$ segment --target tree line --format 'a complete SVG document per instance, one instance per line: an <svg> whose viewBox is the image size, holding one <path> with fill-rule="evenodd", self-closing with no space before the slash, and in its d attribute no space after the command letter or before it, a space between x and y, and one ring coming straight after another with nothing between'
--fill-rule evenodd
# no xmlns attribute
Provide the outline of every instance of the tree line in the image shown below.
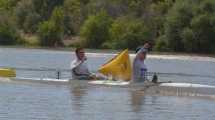
<svg viewBox="0 0 215 120"><path fill-rule="evenodd" d="M64 42L65 38L70 37L79 36L77 42L72 42L71 46L81 46L89 48L100 48L119 49L128 48L133 49L147 42L153 43L153 50L161 51L180 52L211 53L215 53L215 0L0 0L0 45L4 45L27 44L28 38L24 37L25 35L36 36L38 41L38 45L48 47L61 46L65 46Z"/></svg>

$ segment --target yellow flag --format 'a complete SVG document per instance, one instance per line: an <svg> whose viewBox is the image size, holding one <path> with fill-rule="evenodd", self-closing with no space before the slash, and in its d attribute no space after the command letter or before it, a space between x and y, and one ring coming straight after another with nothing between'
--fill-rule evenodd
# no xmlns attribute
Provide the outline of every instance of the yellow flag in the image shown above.
<svg viewBox="0 0 215 120"><path fill-rule="evenodd" d="M132 72L130 59L128 49L125 50L118 55L116 56L105 64L99 68L99 72L107 76L110 76L117 80L122 80L129 81L131 78L131 74Z"/></svg>

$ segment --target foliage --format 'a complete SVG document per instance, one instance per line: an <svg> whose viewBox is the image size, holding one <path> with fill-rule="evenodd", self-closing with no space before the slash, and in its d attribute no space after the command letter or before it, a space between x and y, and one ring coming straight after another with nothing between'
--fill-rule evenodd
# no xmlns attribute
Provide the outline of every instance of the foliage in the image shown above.
<svg viewBox="0 0 215 120"><path fill-rule="evenodd" d="M109 28L111 24L112 20L111 19L107 14L107 13L103 11L97 14L98 15L88 16L90 17L86 20L81 29L80 34L83 39L83 46L91 48L100 48L102 44L108 40L109 40Z"/></svg>
<svg viewBox="0 0 215 120"><path fill-rule="evenodd" d="M32 0L24 0L20 1L17 5L16 10L15 8L16 13L15 13L16 15L18 27L23 29L24 32L28 33L32 33L36 32L37 28L41 18L40 18L41 16L34 10L34 6L33 5Z"/></svg>
<svg viewBox="0 0 215 120"><path fill-rule="evenodd" d="M14 45L12 44L20 43L21 41L18 33L15 26L14 22L12 21L13 19L12 17L6 14L4 13L6 12L0 12L0 45Z"/></svg>
<svg viewBox="0 0 215 120"><path fill-rule="evenodd" d="M39 25L38 33L39 37L40 43L42 46L51 46L49 47L56 46L61 46L63 45L62 40L64 31L63 22L63 12L62 8L57 7L53 12L53 13L50 20L43 22Z"/></svg>
<svg viewBox="0 0 215 120"><path fill-rule="evenodd" d="M164 35L168 42L168 48L173 51L177 51L192 52L204 53L215 52L214 49L215 41L214 43L215 35L215 28L214 30L215 22L215 1L210 0L198 1L186 0L188 1L177 1L174 6L170 9L166 19L165 30Z"/></svg>
<svg viewBox="0 0 215 120"><path fill-rule="evenodd" d="M154 48L154 50L159 51L166 51L164 52L168 51L168 48L167 44L168 46L168 42L165 37L165 36L161 36L157 39L156 44Z"/></svg>
<svg viewBox="0 0 215 120"><path fill-rule="evenodd" d="M64 5L64 12L65 16L64 20L65 32L66 35L73 35L78 33L79 31L79 30L81 23L81 4L80 0L65 0Z"/></svg>
<svg viewBox="0 0 215 120"><path fill-rule="evenodd" d="M208 53L215 53L215 46L215 0L0 0L0 19L1 39L0 44L18 44L20 40L20 36L34 36L39 39L42 46L58 46L63 45L62 39L66 39L81 36L81 40L75 42L83 46L91 48L109 48L116 49L127 48L134 49L138 46L144 44L145 41L149 41L155 44L154 50L162 51L183 52ZM75 43L72 41L65 43Z"/></svg>
<svg viewBox="0 0 215 120"><path fill-rule="evenodd" d="M115 20L110 29L111 36L112 48L117 48L115 49L124 48L128 48L133 49L139 46L148 40L149 40L149 38L150 34L148 30L145 26L143 22L141 20L128 18L124 17L126 18L120 18L116 20Z"/></svg>

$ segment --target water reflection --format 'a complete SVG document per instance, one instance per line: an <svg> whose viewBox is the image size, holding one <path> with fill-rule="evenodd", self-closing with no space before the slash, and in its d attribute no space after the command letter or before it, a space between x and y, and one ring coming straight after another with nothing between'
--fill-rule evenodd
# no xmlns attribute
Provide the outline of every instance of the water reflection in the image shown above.
<svg viewBox="0 0 215 120"><path fill-rule="evenodd" d="M74 82L70 81L70 89L72 104L72 106L74 106L73 110L80 111L83 106L84 99L83 97L87 94L88 88L89 87L81 84L84 82L80 81L76 81Z"/></svg>
<svg viewBox="0 0 215 120"><path fill-rule="evenodd" d="M134 112L140 112L142 109L142 105L144 104L145 100L144 91L131 91L131 104Z"/></svg>

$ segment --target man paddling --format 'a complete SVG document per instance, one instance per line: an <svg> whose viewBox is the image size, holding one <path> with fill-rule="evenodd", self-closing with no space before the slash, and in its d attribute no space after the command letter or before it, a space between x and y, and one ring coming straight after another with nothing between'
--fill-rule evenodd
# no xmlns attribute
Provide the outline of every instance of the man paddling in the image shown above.
<svg viewBox="0 0 215 120"><path fill-rule="evenodd" d="M96 77L91 73L89 71L87 64L87 58L85 54L85 52L83 48L77 48L75 51L76 59L72 61L71 66L72 71L72 75L73 79L84 80L89 80L96 79Z"/></svg>
<svg viewBox="0 0 215 120"><path fill-rule="evenodd" d="M142 46L137 47L136 52L137 53L141 48L145 48L148 52L151 50L151 43L147 42Z"/></svg>
<svg viewBox="0 0 215 120"><path fill-rule="evenodd" d="M73 79L80 80L102 80L107 79L106 76L104 76L100 74L96 73L95 75L95 73L91 73L89 70L87 63L87 58L85 54L85 52L83 48L77 48L75 51L76 59L72 61L71 65L72 75Z"/></svg>
<svg viewBox="0 0 215 120"><path fill-rule="evenodd" d="M147 50L144 48L140 48L137 52L136 56L133 62L133 82L145 82L143 81L147 80L147 74L146 76L147 72L147 68L145 64L146 54L147 56Z"/></svg>
<svg viewBox="0 0 215 120"><path fill-rule="evenodd" d="M133 81L136 82L143 82L147 80L147 68L145 64L145 60L147 55L147 53L151 47L150 43L146 42L143 47L138 47L136 50L136 56L133 63ZM152 81L150 82L155 83L159 83L158 81L158 77L155 73L152 78Z"/></svg>

